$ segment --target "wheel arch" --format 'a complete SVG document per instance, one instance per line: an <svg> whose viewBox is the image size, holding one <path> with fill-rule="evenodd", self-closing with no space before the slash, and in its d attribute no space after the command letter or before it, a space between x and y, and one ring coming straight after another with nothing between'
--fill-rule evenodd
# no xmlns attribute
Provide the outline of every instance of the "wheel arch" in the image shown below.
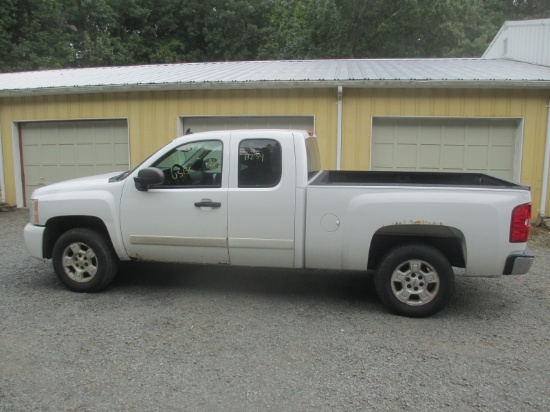
<svg viewBox="0 0 550 412"><path fill-rule="evenodd" d="M402 244L421 243L429 245L440 251L446 258L452 266L462 268L466 267L467 256L466 243L464 235L461 231L453 227L441 225L413 224L404 224L402 225L393 225L383 227L376 231L372 239L369 251L368 260L368 270L374 270L377 268L385 254L390 250Z"/></svg>
<svg viewBox="0 0 550 412"><path fill-rule="evenodd" d="M46 227L43 246L43 256L48 259L52 258L53 249L56 242L63 233L75 228L86 228L98 231L104 234L111 244L113 246L106 224L99 217L91 216L76 215L74 216L63 216L50 218L46 223Z"/></svg>

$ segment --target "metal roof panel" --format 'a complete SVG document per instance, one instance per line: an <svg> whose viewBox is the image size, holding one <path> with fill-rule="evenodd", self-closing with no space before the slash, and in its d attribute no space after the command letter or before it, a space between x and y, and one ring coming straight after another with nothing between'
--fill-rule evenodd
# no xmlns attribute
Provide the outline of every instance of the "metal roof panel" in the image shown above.
<svg viewBox="0 0 550 412"><path fill-rule="evenodd" d="M111 91L223 88L315 87L329 87L337 84L354 87L429 87L430 83L433 87L541 87L550 88L550 67L541 66L502 59L366 59L360 60L252 61L205 63L190 63L52 70L0 74L0 96L39 94L89 93Z"/></svg>

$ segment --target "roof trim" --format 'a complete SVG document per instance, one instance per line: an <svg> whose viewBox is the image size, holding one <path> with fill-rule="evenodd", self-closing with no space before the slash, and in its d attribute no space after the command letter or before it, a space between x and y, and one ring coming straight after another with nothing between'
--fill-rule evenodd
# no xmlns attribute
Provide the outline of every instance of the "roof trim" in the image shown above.
<svg viewBox="0 0 550 412"><path fill-rule="evenodd" d="M272 81L254 82L180 83L145 84L125 85L96 85L72 87L55 87L9 90L0 90L0 97L16 97L54 95L143 92L154 91L186 91L209 90L239 90L262 89L275 89L282 88L289 89L336 88L340 86L348 88L471 88L498 89L550 89L550 81L543 80L537 81L522 81L482 80L478 81L442 80L428 80L374 80L322 81Z"/></svg>

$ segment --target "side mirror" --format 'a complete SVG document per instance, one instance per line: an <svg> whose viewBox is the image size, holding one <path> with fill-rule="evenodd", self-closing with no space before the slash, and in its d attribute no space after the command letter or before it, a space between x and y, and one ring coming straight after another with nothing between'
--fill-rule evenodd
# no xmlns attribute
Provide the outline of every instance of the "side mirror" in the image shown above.
<svg viewBox="0 0 550 412"><path fill-rule="evenodd" d="M163 172L159 168L149 167L151 168L146 168L139 171L137 177L134 178L135 185L137 190L142 191L148 191L150 186L159 185L164 183L165 177Z"/></svg>

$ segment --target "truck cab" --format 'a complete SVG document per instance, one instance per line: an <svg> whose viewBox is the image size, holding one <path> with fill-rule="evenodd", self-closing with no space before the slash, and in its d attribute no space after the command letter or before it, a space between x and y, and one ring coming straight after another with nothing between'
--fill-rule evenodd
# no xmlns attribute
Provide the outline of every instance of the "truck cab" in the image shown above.
<svg viewBox="0 0 550 412"><path fill-rule="evenodd" d="M147 161L130 176L121 193L120 224L124 246L129 258L142 260L282 267L303 267L303 258L295 253L296 246L295 233L303 223L303 219L296 219L297 203L297 192L307 185L307 163L295 163L296 138L303 143L305 137L289 131L236 131L188 135L171 143L170 147ZM162 172L155 184L144 185L140 183L133 184L132 178L155 173L155 169Z"/></svg>

